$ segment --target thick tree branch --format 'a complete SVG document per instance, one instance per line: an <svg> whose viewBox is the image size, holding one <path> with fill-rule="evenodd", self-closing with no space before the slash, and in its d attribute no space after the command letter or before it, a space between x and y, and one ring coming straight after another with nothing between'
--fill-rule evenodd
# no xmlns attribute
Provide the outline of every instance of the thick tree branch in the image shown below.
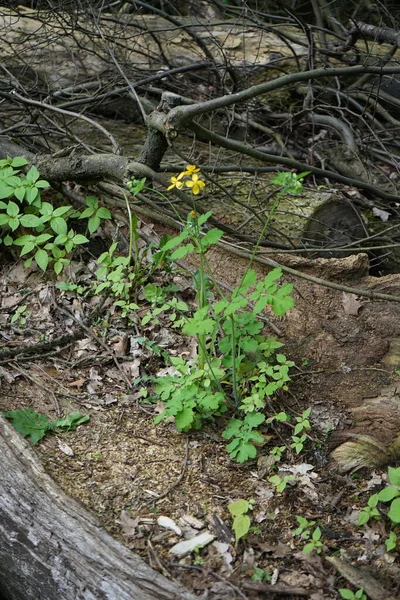
<svg viewBox="0 0 400 600"><path fill-rule="evenodd" d="M317 69L286 75L265 83L254 86L240 92L223 96L218 98L188 106L178 106L171 111L164 122L165 132L172 129L180 130L187 126L194 118L206 113L252 99L258 96L295 83L327 77L350 76L355 76L366 73L373 74L379 76L395 74L400 74L400 67L377 67L362 65L358 65L350 67Z"/></svg>
<svg viewBox="0 0 400 600"><path fill-rule="evenodd" d="M287 165L290 168L299 170L300 172L309 171L318 176L328 178L334 181L362 189L386 201L396 202L400 202L400 196L388 193L368 183L343 176L339 174L316 167L291 159L261 152L242 142L223 137L193 122L189 128L200 137L208 140L220 146L252 157L264 162Z"/></svg>

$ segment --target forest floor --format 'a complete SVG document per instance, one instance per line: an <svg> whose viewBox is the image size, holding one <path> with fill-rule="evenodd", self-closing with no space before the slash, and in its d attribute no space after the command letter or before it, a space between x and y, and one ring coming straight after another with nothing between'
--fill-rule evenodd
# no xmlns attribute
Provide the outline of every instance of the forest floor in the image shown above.
<svg viewBox="0 0 400 600"><path fill-rule="evenodd" d="M330 456L331 449L350 434L371 435L385 445L400 432L400 380L395 371L400 361L394 349L400 337L400 304L359 298L297 278L284 277L294 283L295 307L283 319L270 316L275 332L266 325L265 334L276 335L285 345L285 355L295 362L288 391L276 396L272 408L299 417L311 407L311 428L303 451L298 456L290 447L293 425L270 425L258 459L239 465L230 459L221 435L223 426L219 420L195 432L178 434L172 422L154 425L154 418L163 407L142 398L139 386L127 387L146 372L157 376L165 366L154 356L143 338L178 356L189 356L195 351L189 337L180 336L166 317L139 330L120 316L111 299L106 301L97 321L89 326L83 324L100 298L82 297L55 289L52 277L35 270L26 270L21 262L3 264L0 276L0 332L2 349L21 349L21 355L2 355L0 362L0 412L29 407L54 419L77 410L91 418L75 430L47 436L34 447L45 468L64 491L95 513L105 529L163 574L180 582L203 599L266 598L329 600L339 598L339 588L371 590L370 574L383 588L381 599L399 596L400 571L397 551L386 552L385 543L389 530L387 520L372 520L360 527L357 518L371 495L387 485L387 466L342 474ZM293 260L300 270L340 283L391 294L400 294L400 276L369 277L367 256L361 255L339 259ZM217 248L207 254L215 277L233 288L239 282L247 263ZM236 544L228 505L238 499L253 500L250 532ZM309 533L321 528L321 547L306 555L302 550L311 539L298 534L299 518L307 519ZM178 270L172 276L178 296L190 301L191 272ZM73 262L69 275L79 286L94 278L89 262ZM71 336L68 343L29 354L27 348L62 335ZM277 491L268 478L275 474L291 477L282 493ZM286 453L277 466L271 462L269 450L276 446L286 446ZM190 553L179 554L176 543L194 538ZM142 224L154 237L164 232L160 226ZM27 306L20 318L10 323L19 306ZM335 564L325 558L340 555L343 562ZM265 266L255 266L260 277L266 274ZM148 310L144 299L138 313Z"/></svg>

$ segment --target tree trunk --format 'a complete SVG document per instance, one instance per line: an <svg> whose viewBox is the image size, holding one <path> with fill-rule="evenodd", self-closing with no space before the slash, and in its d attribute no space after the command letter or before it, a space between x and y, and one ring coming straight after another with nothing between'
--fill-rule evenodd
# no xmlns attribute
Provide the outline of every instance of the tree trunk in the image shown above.
<svg viewBox="0 0 400 600"><path fill-rule="evenodd" d="M80 505L61 491L47 474L25 440L0 416L0 594L8 600L152 600L194 600L194 595L154 571L138 557L105 532L95 518Z"/></svg>

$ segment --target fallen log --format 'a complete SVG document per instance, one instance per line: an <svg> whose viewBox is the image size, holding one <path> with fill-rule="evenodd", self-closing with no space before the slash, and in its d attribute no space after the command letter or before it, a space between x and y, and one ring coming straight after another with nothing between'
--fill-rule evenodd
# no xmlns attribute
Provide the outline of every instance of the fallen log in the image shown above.
<svg viewBox="0 0 400 600"><path fill-rule="evenodd" d="M141 559L109 535L86 509L62 492L45 471L26 441L0 416L0 597L4 596L8 600L119 600L194 600L194 596L186 590L153 570Z"/></svg>

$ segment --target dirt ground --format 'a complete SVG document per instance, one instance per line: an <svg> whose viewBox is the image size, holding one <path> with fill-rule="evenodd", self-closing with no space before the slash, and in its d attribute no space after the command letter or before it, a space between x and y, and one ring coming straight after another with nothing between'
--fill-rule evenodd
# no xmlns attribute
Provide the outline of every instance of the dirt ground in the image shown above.
<svg viewBox="0 0 400 600"><path fill-rule="evenodd" d="M136 388L127 391L126 380L133 381L154 360L136 343L140 332L129 326L106 304L102 314L110 323L106 332L101 318L75 341L27 357L0 356L0 411L31 407L54 418L76 410L89 415L91 420L74 431L45 437L35 448L49 474L67 492L95 514L107 530L166 576L177 580L203 598L227 600L232 598L267 598L327 600L339 598L338 589L363 587L340 573L324 558L337 554L363 572L368 571L393 597L400 597L398 552L385 552L386 531L382 521L373 521L359 528L356 517L371 495L387 482L386 466L341 474L329 451L352 434L373 436L379 443L388 444L400 433L400 377L395 372L400 366L400 304L356 297L297 278L284 277L294 283L295 308L283 318L270 317L284 344L286 356L296 362L289 389L274 400L273 409L297 416L311 406L311 435L304 451L298 456L290 451L279 466L279 474L295 477L281 494L267 481L273 472L268 458L271 447L289 444L292 430L287 426L268 429L268 443L259 449L259 459L240 465L229 459L218 422L197 432L178 434L172 423L156 425L152 422L159 406L142 402ZM40 343L45 336L55 337L81 329L77 317L91 309L90 303L55 290L53 280L34 271L29 276L20 264L3 264L1 275L0 346L10 348ZM359 255L343 259L319 260L291 259L291 266L319 277L358 288L392 294L400 294L400 276L369 277L367 256ZM208 252L215 276L229 286L237 285L246 262L218 249ZM228 504L237 499L254 499L249 537L235 545ZM322 530L323 553L302 554L305 541L293 534L298 526L296 515L316 522ZM186 343L164 324L161 329L148 327L147 335L165 347L184 349ZM213 539L203 547L181 557L170 551L176 543L208 531ZM17 307L24 303L30 313L25 324L9 322ZM77 282L88 276L82 264L74 271ZM265 571L264 581L254 581L255 568ZM257 265L258 274L265 275L265 267Z"/></svg>

